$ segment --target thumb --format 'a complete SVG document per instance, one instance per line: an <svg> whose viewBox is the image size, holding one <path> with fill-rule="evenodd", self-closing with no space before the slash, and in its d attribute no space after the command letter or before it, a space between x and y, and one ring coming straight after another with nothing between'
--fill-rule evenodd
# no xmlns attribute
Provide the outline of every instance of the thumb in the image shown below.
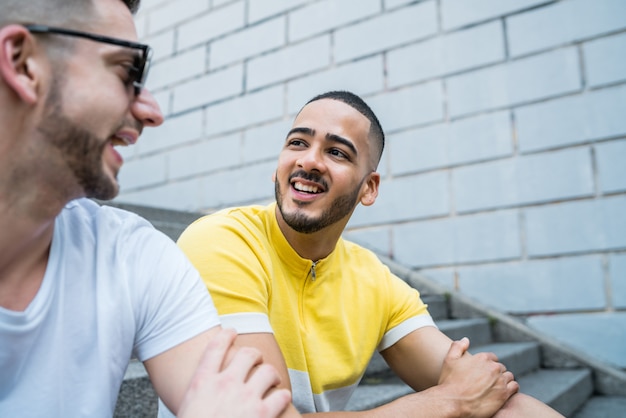
<svg viewBox="0 0 626 418"><path fill-rule="evenodd" d="M468 349L470 344L468 337L463 337L461 340L455 341L452 344L448 352L448 356L454 358L461 358Z"/></svg>

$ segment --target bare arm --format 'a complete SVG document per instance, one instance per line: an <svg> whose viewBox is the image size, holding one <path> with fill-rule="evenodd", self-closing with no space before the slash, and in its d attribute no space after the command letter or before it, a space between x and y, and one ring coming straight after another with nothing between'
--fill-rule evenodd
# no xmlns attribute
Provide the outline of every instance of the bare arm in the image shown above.
<svg viewBox="0 0 626 418"><path fill-rule="evenodd" d="M530 396L518 392L519 386L513 379L513 375L500 363L493 353L480 353L473 355L467 352L470 342L466 339L454 343L440 331L432 327L425 327L410 334L382 353L385 359L396 374L417 391L430 387L443 390L436 397L442 396L451 405L456 405L461 416L476 417L539 417L554 418L563 416L551 408ZM421 393L428 393L430 389Z"/></svg>
<svg viewBox="0 0 626 418"><path fill-rule="evenodd" d="M225 330L210 341L187 391L178 416L182 418L220 417L239 418L276 418L290 403L290 394L287 389L273 390L279 382L279 376L271 366L262 364L262 357L259 351L249 348L238 349L229 362L227 358L236 334L233 330Z"/></svg>
<svg viewBox="0 0 626 418"><path fill-rule="evenodd" d="M215 327L165 352L148 360L144 363L156 392L171 411L175 412L180 410L185 414L180 417L189 418L203 417L214 418L226 416L268 418L278 417L289 403L290 395L288 391L274 391L281 378L271 366L262 365L262 356L259 351L247 348L242 349L232 346L237 333L231 330L223 330L219 327Z"/></svg>

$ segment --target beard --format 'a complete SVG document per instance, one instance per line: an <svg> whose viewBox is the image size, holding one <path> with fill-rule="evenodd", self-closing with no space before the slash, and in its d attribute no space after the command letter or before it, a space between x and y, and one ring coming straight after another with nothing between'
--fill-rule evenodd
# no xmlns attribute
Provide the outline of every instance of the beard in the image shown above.
<svg viewBox="0 0 626 418"><path fill-rule="evenodd" d="M64 115L61 96L63 74L56 74L45 104L44 116L37 130L44 135L54 149L55 155L59 155L63 160L65 168L69 169L71 174L78 183L86 197L108 200L116 196L119 190L117 182L109 177L104 171L102 161L104 150L107 145L108 141L97 136L72 121Z"/></svg>
<svg viewBox="0 0 626 418"><path fill-rule="evenodd" d="M319 216L315 217L310 216L298 210L292 213L286 213L283 209L283 195L278 178L275 182L275 197L279 211L283 219L288 226L297 232L307 234L315 233L337 222L351 214L358 202L359 198L360 189L367 176L359 182L358 186L348 193L337 197L331 203ZM325 184L321 178L315 174L299 171L291 175L290 179L297 176L312 181ZM306 206L306 203L300 203L300 207Z"/></svg>

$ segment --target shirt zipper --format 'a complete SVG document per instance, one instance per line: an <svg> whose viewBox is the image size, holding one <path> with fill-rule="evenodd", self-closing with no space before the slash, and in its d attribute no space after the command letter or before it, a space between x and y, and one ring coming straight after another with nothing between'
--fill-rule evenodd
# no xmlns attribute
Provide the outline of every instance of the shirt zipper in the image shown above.
<svg viewBox="0 0 626 418"><path fill-rule="evenodd" d="M312 262L311 271L312 282L316 280L316 269L315 269L318 262L319 261L314 261L316 262Z"/></svg>

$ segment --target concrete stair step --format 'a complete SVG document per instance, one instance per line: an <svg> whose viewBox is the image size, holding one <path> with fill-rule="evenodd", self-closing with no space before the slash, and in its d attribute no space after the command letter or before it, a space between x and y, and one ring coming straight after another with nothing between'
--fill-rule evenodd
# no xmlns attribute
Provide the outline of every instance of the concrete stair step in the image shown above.
<svg viewBox="0 0 626 418"><path fill-rule="evenodd" d="M501 343L494 343L483 345L476 347L470 347L470 353L475 354L481 352L492 352L496 354L500 362L504 364L508 370L512 372L516 378L536 370L540 367L540 351L539 344L532 342L505 342Z"/></svg>
<svg viewBox="0 0 626 418"><path fill-rule="evenodd" d="M593 385L591 373L588 369L540 369L516 379L520 385L520 391L538 399L555 409L568 418L575 411L580 408L591 395L593 391Z"/></svg>
<svg viewBox="0 0 626 418"><path fill-rule="evenodd" d="M572 415L572 418L614 418L626 416L626 397L612 396L593 396L585 403L583 407Z"/></svg>
<svg viewBox="0 0 626 418"><path fill-rule="evenodd" d="M424 303L428 304L428 310L433 319L437 322L440 320L447 319L449 318L448 302L446 297L444 295L432 294L422 294L421 297Z"/></svg>
<svg viewBox="0 0 626 418"><path fill-rule="evenodd" d="M471 346L478 346L488 344L492 342L492 337L490 325L488 320L484 318L471 318L469 319L461 319L441 320L436 323L440 330L450 338L453 340L459 340L464 337L469 337Z"/></svg>

